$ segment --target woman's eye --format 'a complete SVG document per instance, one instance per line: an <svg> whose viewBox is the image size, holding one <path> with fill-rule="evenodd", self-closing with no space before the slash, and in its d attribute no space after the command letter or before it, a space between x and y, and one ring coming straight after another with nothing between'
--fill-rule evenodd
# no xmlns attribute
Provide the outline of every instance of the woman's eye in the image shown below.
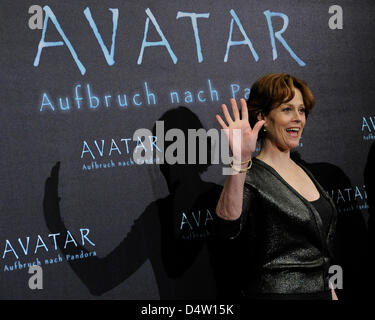
<svg viewBox="0 0 375 320"><path fill-rule="evenodd" d="M305 109L303 108L299 110L301 111L299 112L305 113Z"/></svg>
<svg viewBox="0 0 375 320"><path fill-rule="evenodd" d="M283 111L290 111L290 108L288 107L286 108L284 108Z"/></svg>

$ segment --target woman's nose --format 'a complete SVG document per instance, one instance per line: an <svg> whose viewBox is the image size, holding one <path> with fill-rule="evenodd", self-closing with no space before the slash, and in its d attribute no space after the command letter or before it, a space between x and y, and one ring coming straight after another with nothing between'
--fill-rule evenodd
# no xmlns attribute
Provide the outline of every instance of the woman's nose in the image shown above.
<svg viewBox="0 0 375 320"><path fill-rule="evenodd" d="M296 121L301 122L302 118L303 115L298 112L300 111L296 110L293 112L293 121Z"/></svg>

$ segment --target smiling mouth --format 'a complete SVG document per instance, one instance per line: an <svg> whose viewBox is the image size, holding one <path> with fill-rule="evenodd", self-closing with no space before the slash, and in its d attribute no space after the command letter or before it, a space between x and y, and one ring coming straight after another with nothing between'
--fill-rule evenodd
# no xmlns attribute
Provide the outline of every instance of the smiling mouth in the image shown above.
<svg viewBox="0 0 375 320"><path fill-rule="evenodd" d="M286 129L286 131L288 135L288 136L296 138L297 137L298 137L301 130L300 128L290 128Z"/></svg>

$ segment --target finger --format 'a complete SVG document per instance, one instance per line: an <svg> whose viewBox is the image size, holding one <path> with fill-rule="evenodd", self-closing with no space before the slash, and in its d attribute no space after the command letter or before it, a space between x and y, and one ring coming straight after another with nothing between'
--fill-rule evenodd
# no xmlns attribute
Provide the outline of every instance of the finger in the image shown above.
<svg viewBox="0 0 375 320"><path fill-rule="evenodd" d="M222 109L226 122L227 120L227 122L229 126L232 122L233 124L233 121L230 115L226 105L224 104L222 105Z"/></svg>
<svg viewBox="0 0 375 320"><path fill-rule="evenodd" d="M216 118L218 122L222 128L222 129L226 129L227 127L227 126L224 121L220 116L221 115L216 115Z"/></svg>
<svg viewBox="0 0 375 320"><path fill-rule="evenodd" d="M261 120L259 121L254 125L253 132L258 135L259 131L264 124L265 122L265 120Z"/></svg>
<svg viewBox="0 0 375 320"><path fill-rule="evenodd" d="M247 120L248 122L248 111L247 104L245 100L245 99L241 98L243 99L240 99L241 109L241 116L242 120Z"/></svg>
<svg viewBox="0 0 375 320"><path fill-rule="evenodd" d="M237 104L236 100L232 98L233 99L230 99L231 104L234 117L235 122L236 120L240 120L239 110Z"/></svg>
<svg viewBox="0 0 375 320"><path fill-rule="evenodd" d="M50 179L51 178L53 179L51 180L55 180L54 181L58 186L59 178L60 162L59 160L53 167L51 171Z"/></svg>

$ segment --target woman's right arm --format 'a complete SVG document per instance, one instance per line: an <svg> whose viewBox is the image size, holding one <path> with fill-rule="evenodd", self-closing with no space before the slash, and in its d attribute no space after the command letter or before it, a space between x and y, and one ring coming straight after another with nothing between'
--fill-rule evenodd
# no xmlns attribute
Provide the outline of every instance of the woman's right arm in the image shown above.
<svg viewBox="0 0 375 320"><path fill-rule="evenodd" d="M219 217L225 220L235 220L239 218L241 214L242 210L243 194L246 172L242 172L235 175L228 176L226 180L216 208L216 212ZM246 163L244 169L246 169L247 165Z"/></svg>
<svg viewBox="0 0 375 320"><path fill-rule="evenodd" d="M251 129L248 118L248 111L245 99L240 99L241 107L241 118L235 99L230 99L233 115L233 120L230 115L227 107L224 103L222 109L226 122L217 114L216 119L224 130L228 139L229 145L233 155L233 168L236 172L236 174L228 176L226 180L216 208L216 214L221 218L225 220L236 220L241 216L242 209L244 186L246 176L246 172L239 172L241 168L246 170L249 164L247 161L251 159L252 155L255 150L259 131L265 120L258 121L255 125L253 129ZM241 133L240 136L233 137L233 130L239 129Z"/></svg>

